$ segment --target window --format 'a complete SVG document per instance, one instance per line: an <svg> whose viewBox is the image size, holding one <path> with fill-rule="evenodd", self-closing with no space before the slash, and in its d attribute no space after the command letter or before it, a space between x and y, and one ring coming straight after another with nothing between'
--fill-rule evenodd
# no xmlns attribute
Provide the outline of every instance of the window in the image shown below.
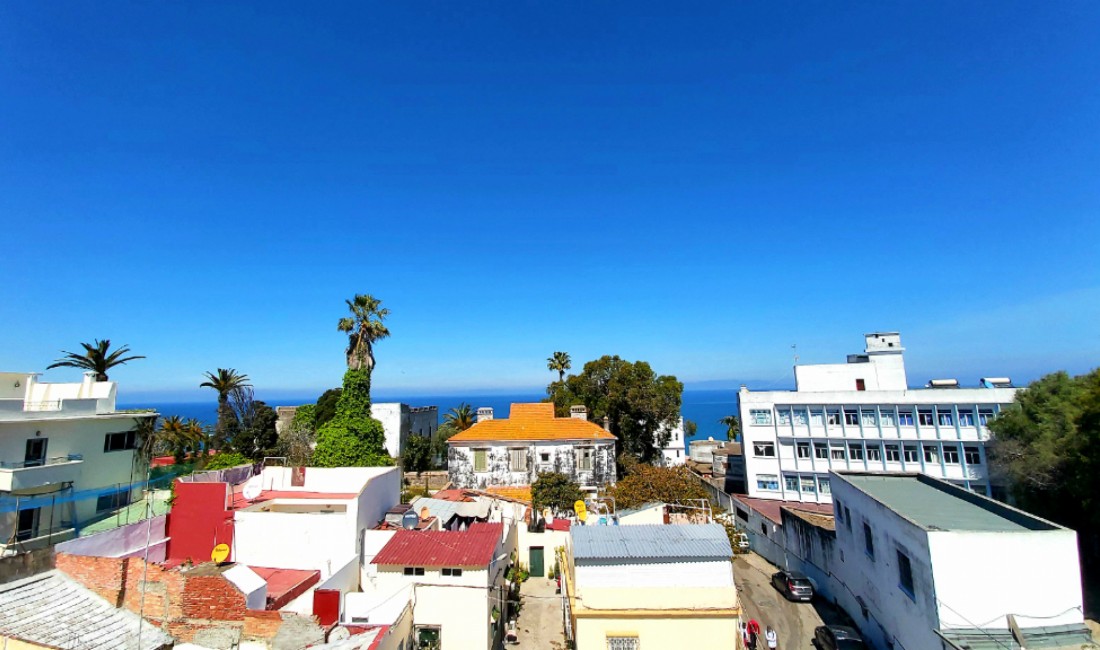
<svg viewBox="0 0 1100 650"><path fill-rule="evenodd" d="M786 475L784 476L785 490L793 492L797 492L799 488L799 484L798 477L794 476Z"/></svg>
<svg viewBox="0 0 1100 650"><path fill-rule="evenodd" d="M840 415L840 411L837 409L830 409L826 411L826 421L829 426L839 426L841 421Z"/></svg>
<svg viewBox="0 0 1100 650"><path fill-rule="evenodd" d="M866 459L869 461L873 461L877 462L881 461L881 448L876 444L867 443L866 452Z"/></svg>
<svg viewBox="0 0 1100 650"><path fill-rule="evenodd" d="M135 449L136 445L136 438L134 430L125 432L109 433L105 435L104 452L110 452Z"/></svg>
<svg viewBox="0 0 1100 650"><path fill-rule="evenodd" d="M861 418L862 424L866 427L873 427L877 426L878 420L875 410L861 410Z"/></svg>
<svg viewBox="0 0 1100 650"><path fill-rule="evenodd" d="M750 418L753 425L768 425L772 424L772 413L770 410L754 409L750 411Z"/></svg>
<svg viewBox="0 0 1100 650"><path fill-rule="evenodd" d="M851 529L851 513L849 508L845 505L844 512L844 519L846 528L850 533Z"/></svg>
<svg viewBox="0 0 1100 650"><path fill-rule="evenodd" d="M639 641L638 637L612 636L607 636L607 650L638 650L639 646Z"/></svg>
<svg viewBox="0 0 1100 650"><path fill-rule="evenodd" d="M899 446L896 444L884 444L886 462L900 462L900 455Z"/></svg>
<svg viewBox="0 0 1100 650"><path fill-rule="evenodd" d="M775 444L772 442L755 442L753 444L754 456L759 457L775 457Z"/></svg>
<svg viewBox="0 0 1100 650"><path fill-rule="evenodd" d="M404 567L403 574L407 576L423 576L425 571L424 567Z"/></svg>
<svg viewBox="0 0 1100 650"><path fill-rule="evenodd" d="M797 458L804 459L810 458L810 443L801 442L796 444L796 452Z"/></svg>
<svg viewBox="0 0 1100 650"><path fill-rule="evenodd" d="M920 409L918 412L918 421L921 426L934 426L934 418L932 409Z"/></svg>
<svg viewBox="0 0 1100 650"><path fill-rule="evenodd" d="M959 450L957 445L945 445L943 449L943 459L946 464L959 464L960 459L959 456Z"/></svg>
<svg viewBox="0 0 1100 650"><path fill-rule="evenodd" d="M778 424L785 425L791 424L791 413L790 409L777 409Z"/></svg>
<svg viewBox="0 0 1100 650"><path fill-rule="evenodd" d="M938 448L933 445L924 445L924 456L925 462L930 463L938 463L939 459Z"/></svg>
<svg viewBox="0 0 1100 650"><path fill-rule="evenodd" d="M965 460L968 465L981 465L981 460L980 449L975 446L964 446L964 456Z"/></svg>
<svg viewBox="0 0 1100 650"><path fill-rule="evenodd" d="M844 508L843 503L839 500L835 498L834 502L836 513L836 519L843 523L845 518L844 517Z"/></svg>
<svg viewBox="0 0 1100 650"><path fill-rule="evenodd" d="M896 420L894 412L891 410L883 410L880 414L880 422L883 427L894 427L896 424Z"/></svg>
<svg viewBox="0 0 1100 650"><path fill-rule="evenodd" d="M760 474L757 477L757 485L759 490L779 490L778 475Z"/></svg>
<svg viewBox="0 0 1100 650"><path fill-rule="evenodd" d="M540 462L545 463L549 463L550 459L550 454L547 452L541 452L540 455Z"/></svg>
<svg viewBox="0 0 1100 650"><path fill-rule="evenodd" d="M97 513L113 510L129 505L131 495L129 490L122 490L114 493L102 495L97 498L96 509Z"/></svg>
<svg viewBox="0 0 1100 650"><path fill-rule="evenodd" d="M736 508L736 514L738 518L742 520L747 522L749 518L748 511L744 510L740 508Z"/></svg>
<svg viewBox="0 0 1100 650"><path fill-rule="evenodd" d="M830 451L830 455L833 460L839 460L843 461L846 457L844 447L832 447Z"/></svg>
<svg viewBox="0 0 1100 650"><path fill-rule="evenodd" d="M914 426L914 417L912 409L899 409L898 414L898 426Z"/></svg>
<svg viewBox="0 0 1100 650"><path fill-rule="evenodd" d="M863 526L865 546L865 553L874 561L874 545L872 532L870 526L864 522Z"/></svg>
<svg viewBox="0 0 1100 650"><path fill-rule="evenodd" d="M938 421L941 426L954 426L954 420L953 411L948 407L937 407L937 413Z"/></svg>
<svg viewBox="0 0 1100 650"><path fill-rule="evenodd" d="M855 381L857 391L865 391L866 387L865 380L862 378L856 378Z"/></svg>
<svg viewBox="0 0 1100 650"><path fill-rule="evenodd" d="M814 454L816 458L821 459L828 459L828 448L826 444L822 443L814 443Z"/></svg>
<svg viewBox="0 0 1100 650"><path fill-rule="evenodd" d="M986 426L989 420L993 419L994 415L993 409L989 408L980 408L978 414L979 424L982 426Z"/></svg>
<svg viewBox="0 0 1100 650"><path fill-rule="evenodd" d="M795 425L804 426L807 424L807 420L806 411L803 409L797 409L793 411L793 417L792 419Z"/></svg>
<svg viewBox="0 0 1100 650"><path fill-rule="evenodd" d="M24 541L38 536L38 531L41 507L22 509L18 511L16 526L16 541Z"/></svg>
<svg viewBox="0 0 1100 650"><path fill-rule="evenodd" d="M483 473L487 471L487 456L488 450L484 449L476 449L474 452L474 471L478 473Z"/></svg>
<svg viewBox="0 0 1100 650"><path fill-rule="evenodd" d="M904 461L907 463L915 463L919 462L918 451L916 445L904 445Z"/></svg>
<svg viewBox="0 0 1100 650"><path fill-rule="evenodd" d="M911 564L910 560L906 554L898 549L897 554L899 578L899 586L910 598L915 600L915 592Z"/></svg>
<svg viewBox="0 0 1100 650"><path fill-rule="evenodd" d="M527 454L526 449L520 448L509 449L510 463L510 470L513 472L526 472L528 468L527 465Z"/></svg>
<svg viewBox="0 0 1100 650"><path fill-rule="evenodd" d="M974 415L972 410L968 409L960 409L958 412L958 418L959 426L968 427L974 427Z"/></svg>
<svg viewBox="0 0 1100 650"><path fill-rule="evenodd" d="M442 575L445 576L458 577L462 576L463 570L460 568L442 568Z"/></svg>
<svg viewBox="0 0 1100 650"><path fill-rule="evenodd" d="M859 417L858 410L854 409L844 409L844 421L846 425L851 426L859 426Z"/></svg>
<svg viewBox="0 0 1100 650"><path fill-rule="evenodd" d="M819 492L824 495L831 494L831 485L828 477L818 477L817 481L818 481Z"/></svg>
<svg viewBox="0 0 1100 650"><path fill-rule="evenodd" d="M37 467L46 464L47 460L46 450L48 443L48 439L39 437L26 440L25 453L25 459L22 467Z"/></svg>
<svg viewBox="0 0 1100 650"><path fill-rule="evenodd" d="M816 492L816 485L815 478L811 476L807 477L801 477L801 489L803 493L812 494Z"/></svg>
<svg viewBox="0 0 1100 650"><path fill-rule="evenodd" d="M813 426L824 426L825 419L824 418L824 411L820 410L814 410L810 412L810 421Z"/></svg>
<svg viewBox="0 0 1100 650"><path fill-rule="evenodd" d="M848 447L849 457L853 460L863 460L864 456L864 447L862 443L849 443L849 449Z"/></svg>
<svg viewBox="0 0 1100 650"><path fill-rule="evenodd" d="M593 461L594 449L590 447L581 447L583 448L578 448L577 453L578 456L577 465L579 471L591 471L593 468Z"/></svg>

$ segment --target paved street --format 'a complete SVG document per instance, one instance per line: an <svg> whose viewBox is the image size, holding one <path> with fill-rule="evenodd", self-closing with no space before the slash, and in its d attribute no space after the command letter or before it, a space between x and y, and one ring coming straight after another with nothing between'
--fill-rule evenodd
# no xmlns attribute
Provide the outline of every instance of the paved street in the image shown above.
<svg viewBox="0 0 1100 650"><path fill-rule="evenodd" d="M564 641L560 596L555 593L556 581L545 578L532 577L521 585L521 594L523 598L523 606L518 619L518 627L520 643L512 647L522 650L563 650L565 646Z"/></svg>
<svg viewBox="0 0 1100 650"><path fill-rule="evenodd" d="M736 556L734 563L735 580L744 611L744 619L756 618L763 630L769 624L777 631L780 650L806 650L812 648L813 629L822 624L822 615L830 623L839 623L838 614L829 606L816 600L812 603L797 603L786 600L770 583L771 574L779 570L755 553ZM765 648L762 642L759 648Z"/></svg>

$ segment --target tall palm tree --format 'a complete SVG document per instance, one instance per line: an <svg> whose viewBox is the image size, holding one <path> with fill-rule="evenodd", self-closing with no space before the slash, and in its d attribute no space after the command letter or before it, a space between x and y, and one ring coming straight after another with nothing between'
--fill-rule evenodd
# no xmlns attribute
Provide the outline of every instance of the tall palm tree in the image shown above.
<svg viewBox="0 0 1100 650"><path fill-rule="evenodd" d="M740 433L740 424L739 417L734 415L730 415L724 417L719 420L719 423L727 427L727 436L730 441L736 440Z"/></svg>
<svg viewBox="0 0 1100 650"><path fill-rule="evenodd" d="M381 307L381 301L368 294L356 294L353 300L345 300L352 316L341 318L338 323L338 330L348 334L349 341L346 351L347 367L352 370L366 369L369 374L375 365L373 346L375 342L387 337L391 334L382 322L390 314L389 310Z"/></svg>
<svg viewBox="0 0 1100 650"><path fill-rule="evenodd" d="M457 432L465 431L475 424L475 415L470 405L466 403L462 403L457 407L451 409L450 412L444 415L445 425L449 425Z"/></svg>
<svg viewBox="0 0 1100 650"><path fill-rule="evenodd" d="M567 352L555 351L552 356L547 359L547 363L548 370L559 372L559 382L563 381L565 372L571 369L571 361L570 356Z"/></svg>
<svg viewBox="0 0 1100 650"><path fill-rule="evenodd" d="M109 354L110 340L106 339L101 341L96 339L94 344L81 343L85 350L85 354L79 354L62 350L66 356L57 360L46 368L67 367L79 368L89 371L96 371L96 382L103 382L108 381L107 371L112 368L137 359L145 359L141 354L123 358L123 355L131 351L127 344Z"/></svg>
<svg viewBox="0 0 1100 650"><path fill-rule="evenodd" d="M158 443L172 452L177 464L181 462L189 451L198 451L204 435L200 426L191 426L191 421L185 422L176 414L165 419L157 433Z"/></svg>
<svg viewBox="0 0 1100 650"><path fill-rule="evenodd" d="M218 368L216 373L207 372L203 375L208 379L201 383L199 387L210 387L218 392L218 412L214 435L212 443L216 449L220 450L226 441L229 419L235 417L232 409L229 405L229 397L232 392L239 389L251 386L248 376L231 368L227 369Z"/></svg>

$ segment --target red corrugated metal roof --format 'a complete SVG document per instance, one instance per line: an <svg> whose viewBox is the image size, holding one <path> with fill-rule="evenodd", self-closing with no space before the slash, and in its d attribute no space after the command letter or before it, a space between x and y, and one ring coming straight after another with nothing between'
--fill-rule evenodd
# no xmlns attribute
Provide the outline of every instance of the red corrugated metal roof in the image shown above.
<svg viewBox="0 0 1100 650"><path fill-rule="evenodd" d="M487 567L493 559L503 533L503 525L499 523L475 523L468 531L429 531L401 530L396 532L393 537L378 553L371 564L423 567Z"/></svg>

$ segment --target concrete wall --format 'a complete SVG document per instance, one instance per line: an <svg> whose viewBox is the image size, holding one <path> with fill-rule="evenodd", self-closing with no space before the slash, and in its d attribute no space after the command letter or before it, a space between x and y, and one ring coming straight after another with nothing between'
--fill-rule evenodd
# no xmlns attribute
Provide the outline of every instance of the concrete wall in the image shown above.
<svg viewBox="0 0 1100 650"><path fill-rule="evenodd" d="M491 646L493 625L491 619L492 605L488 590L430 585L421 585L416 587L414 610L414 626L440 626L441 647L445 650L488 650Z"/></svg>
<svg viewBox="0 0 1100 650"><path fill-rule="evenodd" d="M558 472L566 474L582 486L598 486L615 483L614 441L596 441L574 442L567 441L529 442L516 441L512 443L453 443L449 445L448 458L448 469L451 480L457 487L479 489L491 486L530 485L536 480L539 472ZM592 470L579 470L577 466L577 449L587 447L594 449ZM525 449L527 457L526 469L522 471L512 471L510 453L511 449ZM487 450L487 468L485 472L476 472L474 463L475 451L481 449Z"/></svg>
<svg viewBox="0 0 1100 650"><path fill-rule="evenodd" d="M656 618L637 615L632 616L597 618L578 618L576 625L576 650L606 650L608 637L625 637L634 636L638 638L640 648L680 648L689 647L685 642L689 640L699 643L699 647L724 648L737 648L739 618L734 616L719 618L697 617Z"/></svg>
<svg viewBox="0 0 1100 650"><path fill-rule="evenodd" d="M235 541L234 560L253 566L298 569L320 570L323 581L343 565L346 558L357 555L355 521L349 513L313 514L249 511L243 510L234 512Z"/></svg>
<svg viewBox="0 0 1100 650"><path fill-rule="evenodd" d="M371 416L383 423L385 434L387 450L392 457L398 457L403 455L406 441L410 435L417 435L430 438L438 427L438 408L434 406L424 407L411 407L407 404L397 403L372 403L371 408Z"/></svg>

